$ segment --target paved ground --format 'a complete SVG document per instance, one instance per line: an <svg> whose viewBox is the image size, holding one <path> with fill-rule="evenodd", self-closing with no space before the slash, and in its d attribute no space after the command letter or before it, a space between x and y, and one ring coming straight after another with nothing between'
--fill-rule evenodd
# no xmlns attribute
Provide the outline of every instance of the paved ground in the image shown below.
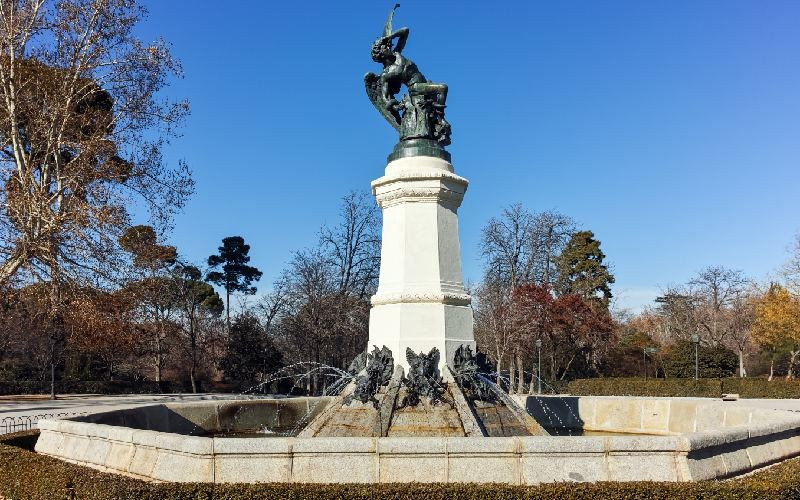
<svg viewBox="0 0 800 500"><path fill-rule="evenodd" d="M10 416L32 415L46 413L75 412L97 412L133 406L166 402L186 402L208 400L241 399L257 399L265 396L254 396L238 394L174 394L152 395L65 395L54 401L50 400L47 396L24 396L4 397L0 398L0 419ZM753 406L763 408L800 411L800 399L741 399L737 401L726 402L725 404Z"/></svg>
<svg viewBox="0 0 800 500"><path fill-rule="evenodd" d="M92 413L143 405L170 402L187 402L209 400L244 399L255 399L275 396L253 396L238 394L165 394L163 395L64 395L53 401L44 396L10 396L0 397L0 433L21 429L11 427L11 422L21 422L29 419L24 417L34 417L48 414L53 415L61 413ZM800 412L800 399L742 399L735 401L724 402L727 405L740 405ZM23 417L10 420L2 421L9 417ZM703 398L684 398L688 399L705 399Z"/></svg>
<svg viewBox="0 0 800 500"><path fill-rule="evenodd" d="M742 399L732 402L726 402L726 404L730 403L753 407L784 410L800 412L800 399Z"/></svg>
<svg viewBox="0 0 800 500"><path fill-rule="evenodd" d="M61 396L55 401L37 396L24 396L0 399L0 420L6 417L25 416L31 416L39 414L71 412L98 412L140 405L168 402L186 402L208 400L241 399L256 399L264 396L252 396L237 394L166 394L164 395L67 395Z"/></svg>
<svg viewBox="0 0 800 500"><path fill-rule="evenodd" d="M738 399L731 401L723 401L727 405L737 405L768 409L784 410L791 411L800 412L800 399ZM723 402L720 398L706 398L684 397L677 397L673 399L683 399L692 400L696 399L703 400L713 400ZM560 397L565 395L543 395L543 397ZM657 397L640 397L644 399L664 399ZM615 396L604 396L610 398Z"/></svg>

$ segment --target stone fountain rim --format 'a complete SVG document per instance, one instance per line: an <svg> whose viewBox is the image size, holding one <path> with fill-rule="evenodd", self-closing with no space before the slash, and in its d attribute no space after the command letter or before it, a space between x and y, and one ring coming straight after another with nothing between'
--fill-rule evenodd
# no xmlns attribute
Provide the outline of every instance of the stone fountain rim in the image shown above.
<svg viewBox="0 0 800 500"><path fill-rule="evenodd" d="M586 480L656 480L679 481L724 478L800 454L800 415L787 411L735 406L735 412L749 412L761 421L769 417L769 422L675 435L563 436L477 437L278 437L266 439L194 436L71 420L43 420L39 423L41 434L36 446L38 452L90 467L156 481L240 482L402 482L408 481L465 482L502 482L512 484L533 484L538 482L576 480L567 471ZM163 406L180 407L249 405L276 400L263 399L242 401L170 403ZM609 404L621 399L630 401L681 400L676 398L584 397ZM705 410L726 406L718 400L694 400ZM447 469L444 477L435 469L418 467L421 459Z"/></svg>

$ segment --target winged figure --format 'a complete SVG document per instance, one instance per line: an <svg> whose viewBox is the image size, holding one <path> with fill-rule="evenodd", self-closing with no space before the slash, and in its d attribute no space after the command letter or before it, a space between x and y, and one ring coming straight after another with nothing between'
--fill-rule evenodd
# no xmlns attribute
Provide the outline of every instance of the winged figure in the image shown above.
<svg viewBox="0 0 800 500"><path fill-rule="evenodd" d="M379 74L367 73L364 78L366 91L370 100L383 117L400 133L400 140L415 139L431 139L443 146L450 144L451 127L444 116L448 88L446 84L429 82L414 63L402 54L409 34L409 29L405 27L396 30L392 28L394 12L400 6L396 3L389 15L382 35L372 44L371 55L373 60L383 65L383 69ZM398 101L397 96L404 84L408 92Z"/></svg>
<svg viewBox="0 0 800 500"><path fill-rule="evenodd" d="M372 402L377 409L379 403L376 396L381 386L387 385L391 379L394 368L394 361L391 351L385 345L380 349L374 346L373 352L365 356L359 356L351 364L351 368L359 373L365 368L365 374L356 377L356 386L352 395L347 399L347 405L354 400L358 400L363 403Z"/></svg>
<svg viewBox="0 0 800 500"><path fill-rule="evenodd" d="M440 356L439 350L435 347L427 354L423 352L417 354L408 346L406 353L406 359L409 365L408 375L404 380L407 393L400 407L419 405L422 397L429 398L432 404L443 401L444 386L442 382L438 367Z"/></svg>

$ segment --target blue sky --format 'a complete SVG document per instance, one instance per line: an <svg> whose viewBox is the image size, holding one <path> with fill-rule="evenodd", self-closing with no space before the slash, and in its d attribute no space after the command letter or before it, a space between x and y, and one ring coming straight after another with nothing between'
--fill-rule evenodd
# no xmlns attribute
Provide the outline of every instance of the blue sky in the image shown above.
<svg viewBox="0 0 800 500"><path fill-rule="evenodd" d="M412 28L405 52L429 79L449 84L448 119L453 125L452 157L455 171L472 182L459 214L465 280L478 282L482 266L477 248L482 225L508 205L517 201L534 211L554 209L574 217L582 228L594 230L616 274L617 307L638 307L652 299L662 287L684 282L705 265L724 265L763 280L782 263L793 236L800 228L800 1L642 1L494 2L405 0L395 16L395 25ZM352 189L366 190L381 173L397 136L370 105L363 90L362 74L379 69L369 56L370 43L380 32L392 2L361 0L342 1L146 1L151 14L139 31L146 40L160 35L172 43L174 54L183 62L185 78L172 84L168 95L189 98L193 113L165 156L171 163L185 158L195 173L198 188L170 238L188 258L202 263L226 235L242 235L252 246L252 263L265 271L260 287L265 290L297 249L314 244L320 225L336 221L340 196Z"/></svg>

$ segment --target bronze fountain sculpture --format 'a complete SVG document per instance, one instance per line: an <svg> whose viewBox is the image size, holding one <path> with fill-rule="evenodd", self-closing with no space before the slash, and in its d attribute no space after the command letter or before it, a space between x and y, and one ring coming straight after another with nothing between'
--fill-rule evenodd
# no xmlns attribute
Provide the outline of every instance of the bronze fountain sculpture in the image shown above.
<svg viewBox="0 0 800 500"><path fill-rule="evenodd" d="M400 140L389 160L407 156L427 155L440 157L449 161L449 154L442 148L450 144L451 126L445 118L446 101L448 89L446 84L428 81L414 62L402 54L409 35L409 29L405 27L394 30L392 26L394 13L400 4L395 4L388 17L382 35L372 43L371 55L373 60L383 65L383 69L379 74L367 73L364 78L367 94L370 100L383 117L399 132ZM397 96L404 84L408 92L398 101Z"/></svg>

